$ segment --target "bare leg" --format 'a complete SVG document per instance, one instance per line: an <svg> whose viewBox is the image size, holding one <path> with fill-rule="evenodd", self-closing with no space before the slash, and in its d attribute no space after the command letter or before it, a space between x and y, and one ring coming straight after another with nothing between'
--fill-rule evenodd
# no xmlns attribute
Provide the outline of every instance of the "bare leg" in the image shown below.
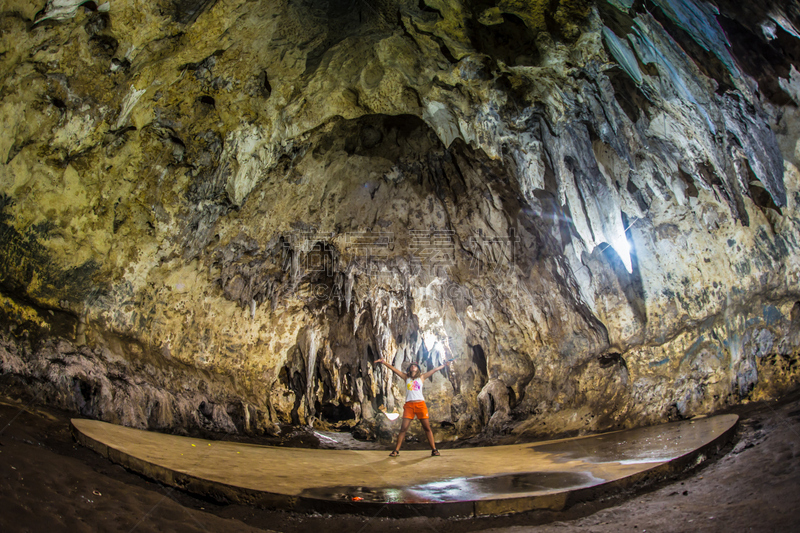
<svg viewBox="0 0 800 533"><path fill-rule="evenodd" d="M436 447L433 433L429 423L429 419L419 419L421 423L426 434L427 438L432 450L436 450Z"/></svg>
<svg viewBox="0 0 800 533"><path fill-rule="evenodd" d="M395 451L399 452L401 446L406 434L412 420L412 419L403 418L401 427L397 442L395 447Z"/></svg>

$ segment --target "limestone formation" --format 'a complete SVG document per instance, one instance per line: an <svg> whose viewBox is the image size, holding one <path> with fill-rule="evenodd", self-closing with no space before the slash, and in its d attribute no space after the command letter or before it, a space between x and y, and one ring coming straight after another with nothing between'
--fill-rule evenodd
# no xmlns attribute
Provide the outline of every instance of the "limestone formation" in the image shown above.
<svg viewBox="0 0 800 533"><path fill-rule="evenodd" d="M800 3L792 1L616 0L298 0L292 1L178 0L90 2L6 0L0 14L0 241L0 367L2 382L26 389L39 400L125 425L175 431L278 432L280 424L358 426L360 435L386 434L388 422L378 409L397 410L404 394L388 371L372 363L381 356L399 367L416 360L428 368L455 357L454 373L435 375L424 389L440 439L511 433L537 435L627 427L708 413L737 402L774 397L797 385L800 338L800 221L796 212L800 196Z"/></svg>

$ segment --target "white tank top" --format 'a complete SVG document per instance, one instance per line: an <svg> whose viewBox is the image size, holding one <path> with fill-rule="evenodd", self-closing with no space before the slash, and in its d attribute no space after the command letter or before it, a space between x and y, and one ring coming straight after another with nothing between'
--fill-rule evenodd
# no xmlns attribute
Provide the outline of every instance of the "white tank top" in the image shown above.
<svg viewBox="0 0 800 533"><path fill-rule="evenodd" d="M407 394L406 397L406 402L417 401L425 401L422 393L423 380L420 378L413 379L407 378L406 381Z"/></svg>

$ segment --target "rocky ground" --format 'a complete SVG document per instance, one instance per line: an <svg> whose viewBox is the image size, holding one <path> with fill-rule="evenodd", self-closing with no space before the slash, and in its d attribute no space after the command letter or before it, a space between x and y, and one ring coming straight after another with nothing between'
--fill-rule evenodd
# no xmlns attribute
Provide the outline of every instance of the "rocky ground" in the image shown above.
<svg viewBox="0 0 800 533"><path fill-rule="evenodd" d="M734 440L725 453L698 470L666 484L605 501L578 505L562 513L525 514L476 520L410 519L397 520L375 517L304 515L209 502L141 478L73 443L68 427L69 414L6 398L0 401L0 530L25 532L90 531L169 531L192 532L216 531L235 532L271 530L290 533L320 529L345 532L404 531L460 532L467 531L521 532L536 527L537 531L732 531L790 531L800 524L797 496L800 485L800 391L780 401L755 403L736 408L742 419Z"/></svg>

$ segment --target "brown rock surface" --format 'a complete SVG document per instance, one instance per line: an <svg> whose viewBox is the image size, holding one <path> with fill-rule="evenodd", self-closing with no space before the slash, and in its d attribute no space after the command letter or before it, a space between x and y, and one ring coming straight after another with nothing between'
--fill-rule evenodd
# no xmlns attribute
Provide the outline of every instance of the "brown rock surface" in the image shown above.
<svg viewBox="0 0 800 533"><path fill-rule="evenodd" d="M435 375L425 390L442 439L480 433L549 434L632 426L707 413L745 399L773 398L797 383L800 324L797 201L800 186L796 62L800 60L800 19L795 1L745 8L720 0L718 15L704 3L658 1L651 11L624 1L490 2L423 0L258 2L189 0L80 4L53 0L38 11L23 1L7 0L0 14L0 259L0 367L5 381L20 384L48 403L121 424L175 431L277 432L278 423L372 424L380 405L393 410L404 398L390 375L370 363L381 356L399 366L416 359L428 367L455 356L454 376Z"/></svg>

